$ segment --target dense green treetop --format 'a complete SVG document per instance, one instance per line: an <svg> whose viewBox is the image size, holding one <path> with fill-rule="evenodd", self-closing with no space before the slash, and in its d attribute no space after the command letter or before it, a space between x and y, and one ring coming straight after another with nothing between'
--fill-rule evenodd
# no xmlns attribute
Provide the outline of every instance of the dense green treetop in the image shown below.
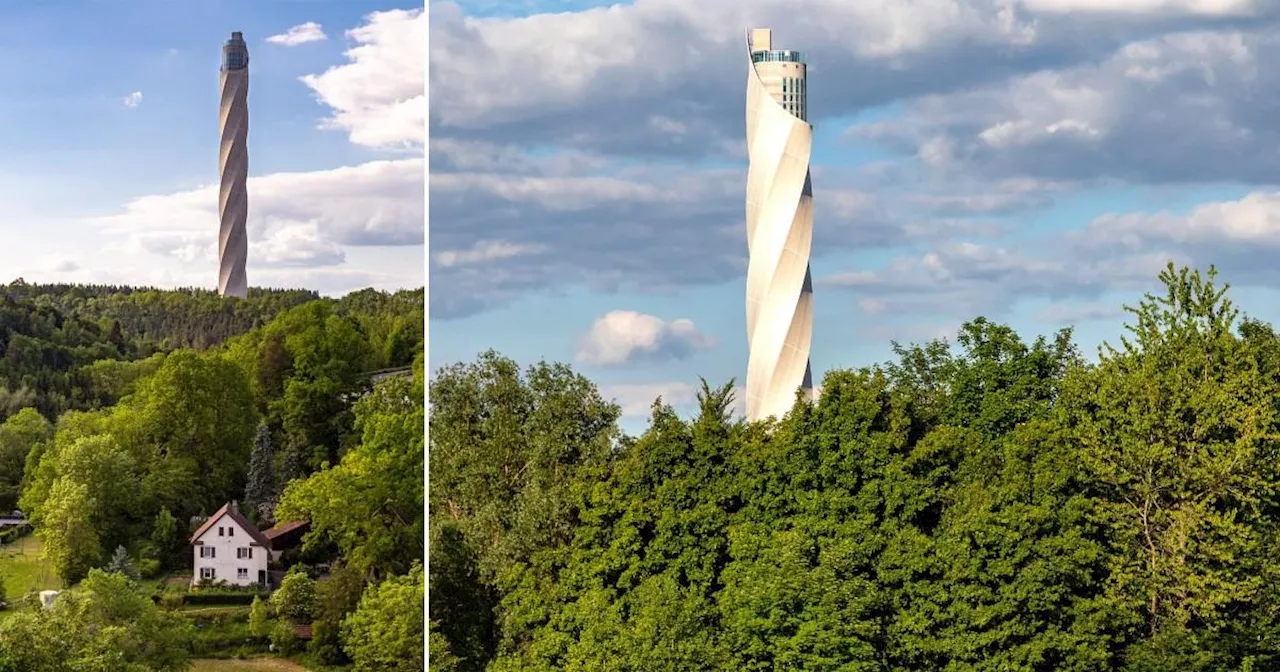
<svg viewBox="0 0 1280 672"><path fill-rule="evenodd" d="M639 438L620 435L616 411L590 382L561 365L540 363L525 370L494 353L438 370L431 381L430 630L436 664L454 670L1131 670L1176 672L1273 669L1280 665L1280 529L1280 338L1267 324L1240 318L1215 276L1170 266L1160 277L1165 290L1133 307L1127 335L1090 363L1078 354L1067 331L1028 342L1008 327L980 318L964 325L955 341L895 347L895 362L826 375L818 402L798 401L786 418L750 424L732 415L732 385L703 385L697 413L688 420L656 401L648 428Z"/></svg>

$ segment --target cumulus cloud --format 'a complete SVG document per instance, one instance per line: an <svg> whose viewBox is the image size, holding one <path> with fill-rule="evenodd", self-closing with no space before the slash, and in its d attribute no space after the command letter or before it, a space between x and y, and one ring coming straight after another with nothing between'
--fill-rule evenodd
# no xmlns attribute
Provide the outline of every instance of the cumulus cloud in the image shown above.
<svg viewBox="0 0 1280 672"><path fill-rule="evenodd" d="M689 406L696 403L698 388L686 382L669 381L655 383L606 385L601 387L601 397L612 400L620 406L623 417L643 417L649 415L653 404L659 397L665 403L675 407Z"/></svg>
<svg viewBox="0 0 1280 672"><path fill-rule="evenodd" d="M141 91L134 91L123 98L122 101L125 107L132 108L138 107L142 101L143 95Z"/></svg>
<svg viewBox="0 0 1280 672"><path fill-rule="evenodd" d="M307 22L289 28L286 32L266 38L266 42L284 46L295 46L312 42L322 41L328 39L319 23Z"/></svg>
<svg viewBox="0 0 1280 672"><path fill-rule="evenodd" d="M684 286L728 282L745 274L746 252L743 213L744 170L688 167L672 163L629 167L586 154L543 156L501 151L482 145L473 163L484 170L435 171L449 158L433 161L429 187L432 206L432 319L461 317L533 293L578 284L600 291L666 292ZM815 201L816 217L822 224L815 233L814 251L817 257L852 248L878 248L991 230L990 222L941 219L935 217L895 218L871 192L846 184L834 173L815 178L833 182ZM476 269L472 261L503 261ZM464 154L459 147L447 151Z"/></svg>
<svg viewBox="0 0 1280 672"><path fill-rule="evenodd" d="M595 291L675 291L682 287L739 281L746 265L742 215L742 35L737 25L773 25L777 41L806 51L812 81L810 106L816 126L896 101L906 113L865 115L841 143L879 142L892 153L856 170L815 164L815 278L830 289L856 294L853 305L885 322L929 310L939 330L978 313L1002 312L1028 295L1085 302L1114 286L1147 287L1166 260L1208 259L1212 248L1141 234L1147 248L1112 254L1067 236L1020 235L1039 220L1009 215L1042 211L1076 190L1101 184L1236 179L1264 182L1280 172L1279 138L1270 111L1280 103L1280 87L1261 65L1280 57L1275 5L1241 0L1028 0L1014 3L973 0L918 0L889 7L806 0L801 5L759 0L722 5L650 0L629 5L517 18L471 18L455 3L436 3L431 27L431 159L433 319L457 318L538 293L576 285ZM835 273L824 257L856 250L893 261ZM795 22L800 14L824 16L820 24ZM527 67L530 53L539 53L539 69ZM546 35L557 35L555 50L545 48Z"/></svg>
<svg viewBox="0 0 1280 672"><path fill-rule="evenodd" d="M1021 75L1093 63L1127 42L1204 25L1263 26L1275 10L1264 7L1249 9L1245 0L1033 0L1017 2L978 0L916 0L898 3L854 3L820 0L700 3L695 6L676 0L651 1L524 17L470 17L454 2L432 4L429 84L434 98L429 120L433 135L534 145L569 145L615 155L737 156L742 150L743 25L772 25L780 42L804 50L810 64L810 116L820 128L826 120L923 95L969 90ZM822 16L821 22L799 22L796 16Z"/></svg>
<svg viewBox="0 0 1280 672"><path fill-rule="evenodd" d="M1106 178L1146 183L1230 180L1269 185L1280 170L1280 156L1269 149L1280 144L1280 127L1275 126L1273 111L1280 103L1280 77L1266 65L1280 58L1280 33L1274 26L1252 30L1201 30L1181 32L1126 43L1098 63L1042 71L967 91L926 96L909 104L905 118L861 124L852 129L857 137L874 139L893 149L915 153L945 145L951 168L993 176L1014 176L1072 180Z"/></svg>
<svg viewBox="0 0 1280 672"><path fill-rule="evenodd" d="M56 252L44 255L36 262L35 268L42 272L51 273L67 273L79 270L80 266L78 258L74 255Z"/></svg>
<svg viewBox="0 0 1280 672"><path fill-rule="evenodd" d="M887 322L906 316L924 316L946 328L977 315L996 316L1004 313L1023 299L1034 296L1054 300L1095 299L1107 291L1147 288L1168 260L1186 260L1174 250L1158 248L1119 256L1105 253L1093 254L1070 245L1070 241L1058 235L1005 245L949 242L936 245L924 254L899 256L878 268L834 273L817 278L817 285L837 292L848 291L881 308L880 315ZM881 328L900 328L882 323Z"/></svg>
<svg viewBox="0 0 1280 672"><path fill-rule="evenodd" d="M1027 298L1048 299L1053 303L1037 312L1036 319L1046 323L1067 324L1120 316L1119 306L1096 301L1106 293L1150 291L1167 262L1204 268L1212 264L1231 271L1230 281L1241 286L1275 286L1280 283L1280 270L1273 262L1280 249L1280 192L1258 191L1230 201L1203 203L1185 212L1140 212L1104 214L1078 229L1002 243L943 242L920 254L898 256L880 267L833 273L817 278L817 284L832 291L854 293L861 309L888 323L907 316L967 319L977 315L999 316ZM884 335L902 325L880 324L876 335Z"/></svg>
<svg viewBox="0 0 1280 672"><path fill-rule="evenodd" d="M300 80L313 91L320 102L332 108L333 113L321 127L346 131L351 142L366 147L382 149L421 149L425 136L425 80L423 46L426 40L426 14L420 9L376 12L367 16L365 24L345 33L357 45L345 52L348 63L332 67L320 74L306 75Z"/></svg>
<svg viewBox="0 0 1280 672"><path fill-rule="evenodd" d="M668 359L684 359L694 351L714 345L715 339L701 332L691 319L683 318L667 321L655 316L631 311L616 310L597 319L577 350L577 361L588 364L617 365L639 360Z"/></svg>
<svg viewBox="0 0 1280 672"><path fill-rule="evenodd" d="M471 248L458 250L443 250L433 251L431 255L433 262L444 268L481 264L524 255L535 254L544 250L545 246L530 244L519 244L498 240L485 240L476 242Z"/></svg>
<svg viewBox="0 0 1280 672"><path fill-rule="evenodd" d="M1109 14L1162 14L1225 17L1243 17L1252 15L1257 9L1257 3L1250 0L1023 0L1024 6L1034 11L1053 13L1086 12Z"/></svg>
<svg viewBox="0 0 1280 672"><path fill-rule="evenodd" d="M254 266L307 267L338 265L345 261L345 252L335 243L323 237L316 222L312 221L305 223L291 223L272 228L267 236L254 245Z"/></svg>
<svg viewBox="0 0 1280 672"><path fill-rule="evenodd" d="M422 159L397 159L309 172L281 173L248 178L247 185L251 207L247 224L251 243L283 235L296 241L301 231L329 243L355 246L418 245L423 239ZM209 224L217 220L217 186L211 185L178 193L140 197L128 202L121 213L94 218L91 222L106 232L120 235L151 252L175 251L181 246L215 239L217 229Z"/></svg>

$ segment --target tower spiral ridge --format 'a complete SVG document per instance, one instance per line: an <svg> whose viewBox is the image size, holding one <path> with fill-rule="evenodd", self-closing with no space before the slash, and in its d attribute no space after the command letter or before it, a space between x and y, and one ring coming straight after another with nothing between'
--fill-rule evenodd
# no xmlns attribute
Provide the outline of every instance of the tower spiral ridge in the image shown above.
<svg viewBox="0 0 1280 672"><path fill-rule="evenodd" d="M248 107L247 98L249 81L247 49L240 33L234 33L223 49L223 64L220 75L221 96L219 121L220 135L219 160L219 216L220 222L218 244L219 267L218 290L220 295L244 298L247 294L246 264L247 260L247 187L248 155L247 146L248 124Z"/></svg>
<svg viewBox="0 0 1280 672"><path fill-rule="evenodd" d="M748 75L746 105L746 131L749 162L746 195L746 221L749 258L746 299L746 320L749 354L746 390L747 418L753 420L784 416L793 406L797 389L813 394L809 359L812 334L812 285L809 262L812 240L812 188L809 169L813 131L806 119L805 63L798 52L772 50L770 30L757 28L748 34Z"/></svg>

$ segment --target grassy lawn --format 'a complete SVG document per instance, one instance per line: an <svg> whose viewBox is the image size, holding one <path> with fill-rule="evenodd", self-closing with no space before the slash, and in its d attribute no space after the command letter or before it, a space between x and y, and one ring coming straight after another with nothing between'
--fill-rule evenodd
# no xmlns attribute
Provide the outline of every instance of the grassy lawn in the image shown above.
<svg viewBox="0 0 1280 672"><path fill-rule="evenodd" d="M35 590L62 589L54 569L40 560L41 546L38 538L33 535L28 535L11 544L0 546L0 575L3 579L6 597L11 604L27 593Z"/></svg>
<svg viewBox="0 0 1280 672"><path fill-rule="evenodd" d="M306 668L287 660L273 657L263 657L241 660L196 659L192 661L191 672L306 672Z"/></svg>

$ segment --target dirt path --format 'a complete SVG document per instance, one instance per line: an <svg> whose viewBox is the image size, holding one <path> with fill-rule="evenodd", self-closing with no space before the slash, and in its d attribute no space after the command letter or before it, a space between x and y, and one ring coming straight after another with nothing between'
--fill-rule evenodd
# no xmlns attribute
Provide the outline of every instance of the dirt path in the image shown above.
<svg viewBox="0 0 1280 672"><path fill-rule="evenodd" d="M275 658L265 657L241 660L197 659L192 661L192 672L306 672L306 668L286 660Z"/></svg>

